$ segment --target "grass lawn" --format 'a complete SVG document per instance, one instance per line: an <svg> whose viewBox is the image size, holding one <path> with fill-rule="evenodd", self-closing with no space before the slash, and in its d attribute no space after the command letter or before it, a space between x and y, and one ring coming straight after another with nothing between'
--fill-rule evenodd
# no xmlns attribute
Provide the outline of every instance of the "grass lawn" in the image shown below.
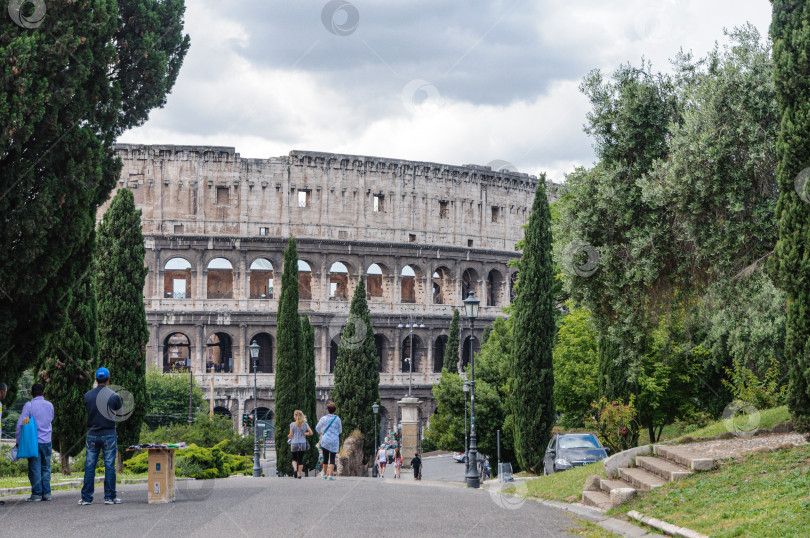
<svg viewBox="0 0 810 538"><path fill-rule="evenodd" d="M790 420L790 415L786 406L774 408L760 411L760 417L759 428L769 429L778 424L786 422ZM725 433L728 431L722 419L718 420L701 429L685 434L690 437L697 438L703 438Z"/></svg>
<svg viewBox="0 0 810 538"><path fill-rule="evenodd" d="M752 455L741 463L724 465L713 471L703 473L666 485L623 505L610 513L623 514L630 510L637 510L644 514L712 536L797 536L810 530L810 445L772 453Z"/></svg>
<svg viewBox="0 0 810 538"><path fill-rule="evenodd" d="M51 485L53 490L62 489L69 489L66 487L58 487L61 481L83 481L83 473L76 472L68 476L61 473L52 473L51 478ZM27 477L23 476L21 477L0 477L0 488L23 487L29 487L30 485ZM134 479L147 478L147 473L136 474L126 473L116 473L117 483L120 483L122 479ZM97 473L96 477L103 477L104 473Z"/></svg>
<svg viewBox="0 0 810 538"><path fill-rule="evenodd" d="M592 474L605 476L604 463L600 461L595 463L571 469L548 476L542 476L515 486L509 490L514 494L522 495L550 500L569 502L580 500L585 479Z"/></svg>

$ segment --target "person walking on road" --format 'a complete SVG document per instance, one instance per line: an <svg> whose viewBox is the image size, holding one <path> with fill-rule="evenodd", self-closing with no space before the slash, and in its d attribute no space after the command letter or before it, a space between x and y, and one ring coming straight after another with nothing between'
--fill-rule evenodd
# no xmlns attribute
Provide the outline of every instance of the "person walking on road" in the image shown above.
<svg viewBox="0 0 810 538"><path fill-rule="evenodd" d="M394 478L397 479L401 478L400 473L403 461L399 447L395 451L394 460L393 462L395 471Z"/></svg>
<svg viewBox="0 0 810 538"><path fill-rule="evenodd" d="M121 504L122 500L116 496L116 474L115 465L117 450L117 442L116 423L120 416L123 405L121 397L109 388L110 373L107 368L101 367L96 372L97 387L87 392L84 397L87 415L86 460L85 464L84 481L79 505L87 505L92 504L95 484L95 470L100 451L103 453L105 470L104 489L105 505Z"/></svg>
<svg viewBox="0 0 810 538"><path fill-rule="evenodd" d="M299 410L294 410L294 422L290 423L290 430L288 436L291 448L292 455L293 477L302 478L301 476L304 463L304 457L309 447L306 437L313 435L313 433L307 422L305 415Z"/></svg>
<svg viewBox="0 0 810 538"><path fill-rule="evenodd" d="M340 436L342 432L342 426L340 418L335 414L337 407L332 401L327 404L327 415L321 417L315 429L320 435L320 439L319 444L323 454L323 461L324 471L322 475L325 479L334 480L334 471L336 454L339 450Z"/></svg>
<svg viewBox="0 0 810 538"><path fill-rule="evenodd" d="M377 452L377 462L379 469L379 476L384 478L384 475L387 462L387 455L385 445L381 445Z"/></svg>
<svg viewBox="0 0 810 538"><path fill-rule="evenodd" d="M38 456L28 458L28 476L32 489L31 496L25 500L30 502L51 501L51 488L50 484L51 474L52 432L52 422L54 418L54 406L44 398L44 385L36 382L31 389L33 399L24 405L16 427L16 440L19 445L22 426L29 423L32 417L36 423L38 448Z"/></svg>
<svg viewBox="0 0 810 538"><path fill-rule="evenodd" d="M410 462L412 469L413 467L414 480L421 480L421 470L422 462L420 457L418 452Z"/></svg>

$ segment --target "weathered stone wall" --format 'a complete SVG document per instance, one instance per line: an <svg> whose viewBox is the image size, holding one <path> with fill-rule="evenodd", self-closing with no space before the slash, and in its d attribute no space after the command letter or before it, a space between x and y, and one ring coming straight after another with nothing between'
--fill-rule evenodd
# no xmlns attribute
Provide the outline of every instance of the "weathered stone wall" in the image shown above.
<svg viewBox="0 0 810 538"><path fill-rule="evenodd" d="M119 145L117 150L124 163L118 187L131 187L142 216L149 270L144 291L150 335L147 353L149 363L164 369L186 357L207 395L214 398L217 412L229 413L238 425L240 415L253 409L253 377L247 349L251 341L261 342L257 406L273 411L276 320L284 250L288 236L297 236L299 257L310 269L299 267L300 312L307 312L315 328L319 413L333 385L334 350L347 319L349 303L360 276L365 274L373 327L368 333L379 349L382 410L390 428L399 420L398 404L412 378L415 396L425 401L421 416L428 417L436 406L430 390L440 376L443 348L454 306L460 308L469 289L482 301L476 337L509 302L516 271L506 263L520 255L514 251L531 205L537 179L524 174L497 172L479 166L456 166L370 157L294 151L287 156L267 159L242 159L233 148ZM413 374L403 359L410 355L408 315L416 316ZM212 361L219 366L211 392L207 364ZM549 198L555 198L559 187L549 184ZM337 261L346 269L329 273ZM461 342L470 335L465 322Z"/></svg>

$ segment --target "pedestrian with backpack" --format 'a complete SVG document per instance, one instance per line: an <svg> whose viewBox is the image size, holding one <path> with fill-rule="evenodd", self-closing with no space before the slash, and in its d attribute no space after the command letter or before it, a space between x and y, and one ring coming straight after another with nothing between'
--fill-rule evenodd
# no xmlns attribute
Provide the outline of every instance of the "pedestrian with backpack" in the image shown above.
<svg viewBox="0 0 810 538"><path fill-rule="evenodd" d="M28 462L28 477L32 488L31 496L25 500L31 502L47 501L51 500L51 490L50 481L51 477L52 431L52 422L54 418L54 406L44 398L44 385L36 382L31 389L32 400L26 403L23 408L16 427L16 441L19 446L23 426L35 422L29 426L35 430L36 442L35 454L26 455Z"/></svg>
<svg viewBox="0 0 810 538"><path fill-rule="evenodd" d="M305 455L309 448L309 443L305 437L313 435L313 433L307 422L306 417L301 410L294 410L294 422L290 423L290 430L288 436L288 443L290 444L292 455L293 477L301 478Z"/></svg>
<svg viewBox="0 0 810 538"><path fill-rule="evenodd" d="M320 440L318 444L323 454L323 462L324 470L322 474L324 479L334 480L334 471L336 458L336 454L339 450L340 436L342 432L342 424L340 418L335 414L337 406L332 402L327 403L327 415L321 417L315 429L320 435Z"/></svg>

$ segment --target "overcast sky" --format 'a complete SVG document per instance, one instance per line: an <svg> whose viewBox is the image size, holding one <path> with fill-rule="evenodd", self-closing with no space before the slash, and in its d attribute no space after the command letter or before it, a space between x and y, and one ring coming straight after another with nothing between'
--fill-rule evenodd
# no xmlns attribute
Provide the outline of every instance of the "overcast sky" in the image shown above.
<svg viewBox="0 0 810 538"><path fill-rule="evenodd" d="M187 0L186 25L192 44L166 108L153 111L147 124L123 134L119 142L158 144L234 146L243 157L283 156L293 149L368 155L456 164L487 164L498 159L534 176L544 171L557 183L576 165L591 165L594 159L590 139L581 131L589 104L577 89L582 77L595 67L611 73L620 63L649 58L656 69L669 70L669 60L681 47L703 56L728 28L751 22L765 35L771 18L768 0L510 0L502 1L384 0Z"/></svg>

